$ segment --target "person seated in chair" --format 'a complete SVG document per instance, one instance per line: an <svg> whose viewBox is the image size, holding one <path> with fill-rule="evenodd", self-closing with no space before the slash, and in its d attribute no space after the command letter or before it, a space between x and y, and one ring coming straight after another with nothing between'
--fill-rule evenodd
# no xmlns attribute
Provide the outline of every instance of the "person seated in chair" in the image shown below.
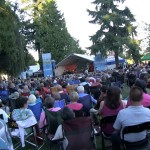
<svg viewBox="0 0 150 150"><path fill-rule="evenodd" d="M8 121L8 116L6 112L5 112L3 108L4 108L4 106L1 100L0 101L0 115L1 113L3 118L1 118L0 119L3 119L5 122L6 124Z"/></svg>
<svg viewBox="0 0 150 150"><path fill-rule="evenodd" d="M129 97L130 97L131 104L128 108L121 110L120 111L113 126L116 131L117 132L113 133L112 138L111 138L113 150L120 150L121 141L122 135L120 139L121 131L125 126L127 126L136 125L142 123L150 121L150 111L149 109L142 106L143 92L143 91L141 88L137 87L133 87L130 91ZM126 134L124 140L129 143L138 142L142 143L141 142L143 141L144 143L147 139L146 134L147 136L147 132L146 131L142 131L144 132L136 133Z"/></svg>
<svg viewBox="0 0 150 150"><path fill-rule="evenodd" d="M121 91L120 90L119 88L114 86L115 87L110 87L107 92L106 97L104 101L101 101L100 105L99 112L102 117L112 116L117 115L120 110L124 108L125 108L125 104L121 101L120 96ZM107 125L105 126L107 127L105 127L103 132L109 135L113 133L114 129L113 130L113 125L109 124Z"/></svg>
<svg viewBox="0 0 150 150"><path fill-rule="evenodd" d="M28 97L30 95L30 91L27 85L25 85L23 91L22 96L24 96Z"/></svg>
<svg viewBox="0 0 150 150"><path fill-rule="evenodd" d="M21 97L16 100L16 105L17 109L14 109L12 113L12 119L15 121L22 121L27 119L32 116L34 116L33 112L29 109L27 109L28 105L27 100L28 102L28 98L24 97Z"/></svg>
<svg viewBox="0 0 150 150"><path fill-rule="evenodd" d="M56 112L60 110L62 108L56 107L58 108L54 108L54 103L55 101L53 97L48 96L45 100L45 104L46 108L50 111L52 111ZM46 120L45 113L44 110L41 114L39 124L39 128L41 128L45 126L46 124Z"/></svg>
<svg viewBox="0 0 150 150"><path fill-rule="evenodd" d="M79 99L88 95L89 94L84 93L84 87L82 86L78 86L77 91L78 91ZM91 95L90 101L91 99L91 103L92 101L95 105L97 103L97 99L96 101Z"/></svg>
<svg viewBox="0 0 150 150"><path fill-rule="evenodd" d="M35 89L34 94L36 98L36 103L41 102L42 104L42 99L38 90L36 90Z"/></svg>
<svg viewBox="0 0 150 150"><path fill-rule="evenodd" d="M71 109L75 112L75 116L78 117L84 116L83 115L83 109L82 111L83 107L83 104L77 102L79 98L78 93L76 92L71 92L69 96L70 96L71 102L71 103L66 106Z"/></svg>
<svg viewBox="0 0 150 150"><path fill-rule="evenodd" d="M62 124L60 125L59 125L54 136L53 140L55 140L59 139L64 138L63 141L63 146L64 150L66 150L67 144L68 146L68 140L67 139L64 135L63 128ZM74 113L70 108L66 107L65 106L62 110L61 115L64 122L72 119L75 118L75 114Z"/></svg>
<svg viewBox="0 0 150 150"><path fill-rule="evenodd" d="M69 103L70 101L70 99L67 93L63 91L63 89L61 85L58 85L57 89L59 94L60 94L61 98L61 99L65 99L66 103Z"/></svg>
<svg viewBox="0 0 150 150"><path fill-rule="evenodd" d="M136 86L142 89L143 90L143 94L142 105L145 107L149 107L150 105L150 95L146 93L148 92L146 90L147 85L145 81L140 79L138 79L134 82L136 83L132 86ZM127 106L130 106L130 98L127 103Z"/></svg>

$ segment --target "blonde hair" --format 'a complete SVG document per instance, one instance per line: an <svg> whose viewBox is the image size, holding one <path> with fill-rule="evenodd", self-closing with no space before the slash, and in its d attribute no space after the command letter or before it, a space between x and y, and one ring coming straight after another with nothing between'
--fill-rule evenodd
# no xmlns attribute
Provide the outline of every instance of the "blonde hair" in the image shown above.
<svg viewBox="0 0 150 150"><path fill-rule="evenodd" d="M79 97L78 93L74 91L75 92L71 92L70 95L69 95L72 102L76 102L79 98Z"/></svg>

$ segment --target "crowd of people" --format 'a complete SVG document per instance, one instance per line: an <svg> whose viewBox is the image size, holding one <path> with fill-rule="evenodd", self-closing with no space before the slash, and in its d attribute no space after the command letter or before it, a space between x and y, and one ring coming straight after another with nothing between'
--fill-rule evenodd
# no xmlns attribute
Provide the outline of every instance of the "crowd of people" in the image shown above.
<svg viewBox="0 0 150 150"><path fill-rule="evenodd" d="M33 78L23 79L15 78L8 80L4 79L0 79L0 94L1 98L0 105L0 112L3 116L3 119L0 119L0 122L2 122L3 126L7 124L10 118L17 122L18 121L25 121L31 117L35 117L37 124L36 128L37 132L47 124L45 109L49 111L56 112L61 111L61 114L63 121L72 119L76 117L84 117L91 116L93 120L93 124L97 124L97 116L105 117L114 115L118 115L114 125L109 124L104 128L104 132L108 135L112 135L112 145L114 150L120 149L121 142L121 138L120 133L123 127L136 124L145 122L150 120L150 111L148 107L150 106L150 96L147 92L147 88L150 88L150 65L141 65L133 65L123 69L123 68L104 71L94 73L82 74L76 74L68 75L52 78ZM135 133L131 135L125 135L125 141L130 142L136 142L140 141L145 142L147 138L145 131L140 133ZM127 84L131 88L130 92L125 99L123 98L121 93L122 89ZM53 139L62 137L61 136L62 127L59 126ZM64 144L64 149L66 148L68 143L67 139L65 139ZM13 149L12 146L12 142L8 142L8 146L10 144L9 149ZM0 138L4 138L1 135Z"/></svg>

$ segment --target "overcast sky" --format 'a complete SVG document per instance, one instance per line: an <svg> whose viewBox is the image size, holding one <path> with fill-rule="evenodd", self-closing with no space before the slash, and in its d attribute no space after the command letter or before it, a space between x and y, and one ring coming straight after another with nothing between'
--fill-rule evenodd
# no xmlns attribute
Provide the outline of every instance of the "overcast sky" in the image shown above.
<svg viewBox="0 0 150 150"><path fill-rule="evenodd" d="M79 40L80 42L80 46L84 49L92 44L91 43L89 40L89 36L94 34L98 29L98 26L96 25L91 24L87 21L91 20L90 16L88 16L87 9L94 9L94 5L90 3L94 0L57 0L58 8L63 14L64 12L64 16L66 20L66 23L68 30L72 36ZM149 8L150 4L150 0L126 0L125 5L129 7L130 8L132 13L134 14L136 18L138 23L140 23L143 21L149 23L150 23L150 10ZM20 0L10 0L13 1L22 1ZM142 31L140 31L141 33L142 35Z"/></svg>

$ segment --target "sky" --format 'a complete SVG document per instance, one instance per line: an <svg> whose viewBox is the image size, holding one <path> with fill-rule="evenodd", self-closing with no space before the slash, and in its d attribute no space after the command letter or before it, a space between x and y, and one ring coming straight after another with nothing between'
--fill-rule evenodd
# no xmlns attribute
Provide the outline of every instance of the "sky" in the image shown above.
<svg viewBox="0 0 150 150"><path fill-rule="evenodd" d="M58 9L63 13L65 18L67 27L70 34L79 41L79 43L82 49L84 49L84 50L92 44L90 40L89 41L89 36L93 35L98 30L99 26L91 24L89 22L91 19L90 15L89 17L88 14L87 9L94 10L94 5L90 3L94 0L57 0ZM125 5L125 6L129 7L131 11L135 16L135 17L137 20L138 24L142 24L140 23L143 22L150 23L150 16L149 18L150 10L149 8L150 4L150 0L126 0ZM143 35L142 30L139 29L139 37L142 38L143 38L144 34ZM31 52L35 57L37 60L37 54L34 53L36 52L31 51ZM22 1L20 0L10 0L13 1Z"/></svg>

